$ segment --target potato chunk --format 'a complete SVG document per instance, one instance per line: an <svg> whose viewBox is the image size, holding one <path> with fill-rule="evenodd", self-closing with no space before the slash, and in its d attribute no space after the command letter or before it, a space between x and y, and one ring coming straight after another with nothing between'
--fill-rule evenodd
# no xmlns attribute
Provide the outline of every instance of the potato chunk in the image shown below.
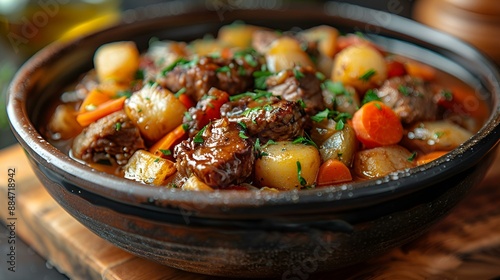
<svg viewBox="0 0 500 280"><path fill-rule="evenodd" d="M406 143L413 148L423 151L425 153L436 151L449 151L457 147L462 143L469 139L473 134L469 131L449 121L429 121L427 122L420 122L410 127L404 139L405 143Z"/></svg>
<svg viewBox="0 0 500 280"><path fill-rule="evenodd" d="M181 124L184 113L188 109L169 91L153 85L145 85L140 91L136 92L129 98L125 104L125 111L128 116L139 128L142 136L151 143L158 141L163 136Z"/></svg>
<svg viewBox="0 0 500 280"><path fill-rule="evenodd" d="M176 172L175 164L171 161L155 155L144 150L137 150L132 156L124 167L125 172L124 176L125 178L141 182L148 184L161 185L164 183L167 178Z"/></svg>
<svg viewBox="0 0 500 280"><path fill-rule="evenodd" d="M264 29L257 26L244 24L234 23L235 24L226 25L220 28L218 32L218 40L219 40L229 46L234 47L242 48L242 49L246 48L251 47L252 38L253 38L254 31Z"/></svg>
<svg viewBox="0 0 500 280"><path fill-rule="evenodd" d="M101 46L96 52L94 58L95 69L100 82L104 82L110 80L120 83L127 83L134 79L136 73L139 67L139 62L140 54L134 42L126 41L110 43Z"/></svg>
<svg viewBox="0 0 500 280"><path fill-rule="evenodd" d="M287 36L283 36L272 43L266 53L266 57L267 65L268 69L272 72L280 72L280 71L293 68L295 66L309 66L315 68L315 65L307 54L301 47L300 43L295 39Z"/></svg>
<svg viewBox="0 0 500 280"><path fill-rule="evenodd" d="M297 144L287 141L280 141L275 144L267 145L261 149L261 157L255 161L255 177L258 184L263 187L268 187L283 190L289 190L302 188L314 184L316 179L320 164L320 156L318 150L313 146L302 144Z"/></svg>
<svg viewBox="0 0 500 280"><path fill-rule="evenodd" d="M335 59L331 78L334 81L339 81L346 85L352 86L361 93L363 93L367 90L379 86L387 77L387 68L385 60L381 53L371 46L362 44L353 45L346 48L337 54Z"/></svg>
<svg viewBox="0 0 500 280"><path fill-rule="evenodd" d="M354 158L354 170L357 175L363 178L371 179L384 176L396 171L414 167L416 164L413 158L413 154L403 147L398 145L393 145L391 146L385 146L361 151L357 153Z"/></svg>

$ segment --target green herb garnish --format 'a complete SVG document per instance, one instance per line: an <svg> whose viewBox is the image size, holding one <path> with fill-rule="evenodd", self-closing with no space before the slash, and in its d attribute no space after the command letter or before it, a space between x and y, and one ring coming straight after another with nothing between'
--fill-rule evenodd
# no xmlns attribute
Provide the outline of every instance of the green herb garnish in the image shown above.
<svg viewBox="0 0 500 280"><path fill-rule="evenodd" d="M204 140L202 136L208 125L205 126L194 136L193 141L195 143L200 144L204 142Z"/></svg>
<svg viewBox="0 0 500 280"><path fill-rule="evenodd" d="M362 105L363 105L369 102L374 101L381 101L380 97L378 96L374 90L371 89L366 92L362 101Z"/></svg>
<svg viewBox="0 0 500 280"><path fill-rule="evenodd" d="M367 82L371 79L370 78L376 74L376 71L374 69L371 69L367 70L364 74L359 77L359 81L360 80Z"/></svg>

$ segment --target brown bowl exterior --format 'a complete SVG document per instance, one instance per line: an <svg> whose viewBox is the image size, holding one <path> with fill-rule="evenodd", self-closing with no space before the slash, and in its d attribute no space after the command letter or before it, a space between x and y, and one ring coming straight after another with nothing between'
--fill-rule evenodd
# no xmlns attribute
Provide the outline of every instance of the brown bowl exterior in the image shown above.
<svg viewBox="0 0 500 280"><path fill-rule="evenodd" d="M350 5L329 3L322 7L293 7L259 10L226 10L221 17L220 11L195 11L147 19L110 28L66 44L51 45L26 63L15 77L10 89L8 112L14 134L26 151L35 173L55 200L79 221L98 235L116 245L139 256L170 266L189 271L212 275L240 277L263 277L280 276L288 280L301 275L338 268L373 257L419 236L450 211L485 174L500 135L499 76L494 67L475 50L460 41L403 18ZM322 24L330 24L344 31L375 31L373 38L391 50L426 62L471 81L487 99L492 111L491 117L478 134L445 157L427 165L376 180L298 192L269 193L227 191L210 193L178 191L143 185L96 171L73 160L42 138L37 129L45 105L56 97L62 87L90 68L93 53L103 43L120 40L134 40L143 50L152 36L175 40L192 40L235 20L286 30L294 26L307 27Z"/></svg>

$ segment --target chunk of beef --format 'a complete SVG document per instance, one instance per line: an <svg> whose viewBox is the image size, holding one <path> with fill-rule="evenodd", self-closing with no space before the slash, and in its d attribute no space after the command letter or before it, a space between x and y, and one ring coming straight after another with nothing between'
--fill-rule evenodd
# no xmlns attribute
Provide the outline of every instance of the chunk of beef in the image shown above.
<svg viewBox="0 0 500 280"><path fill-rule="evenodd" d="M253 147L253 143L249 138L241 137L242 129L239 124L231 122L226 118L221 118L209 124L196 135L196 137L186 140L177 145L174 150L174 157L176 157L176 167L180 174L188 177L193 174L195 175L206 184L215 188L223 188L235 184L244 182L246 178L250 176L252 171L255 158Z"/></svg>
<svg viewBox="0 0 500 280"><path fill-rule="evenodd" d="M212 87L225 91L231 95L247 91L252 88L254 83L253 72L261 68L260 58L255 54L247 53L246 54L236 55L233 59L210 57L205 57L175 66L171 71L167 71L158 75L157 82L163 87L167 88L173 92L177 92L184 88L187 94L197 101L201 99Z"/></svg>
<svg viewBox="0 0 500 280"><path fill-rule="evenodd" d="M391 107L401 119L403 123L407 124L419 121L436 120L438 112L438 107L434 97L436 93L430 86L420 79L408 76L404 76L402 77L394 77L389 79L377 90L377 94L385 104Z"/></svg>
<svg viewBox="0 0 500 280"><path fill-rule="evenodd" d="M145 148L144 142L137 127L135 127L131 121L123 111L118 111L100 119L87 127L74 139L72 147L73 156L89 162L95 162L108 161L122 165L126 164L128 160L136 150Z"/></svg>
<svg viewBox="0 0 500 280"><path fill-rule="evenodd" d="M247 129L247 134L252 137L256 137L263 141L271 139L276 141L285 140L290 140L302 135L306 121L304 110L298 102L282 100L278 97L274 96L267 96L255 99L255 96L246 96L234 101L228 102L221 107L221 115L228 117L231 122L243 123Z"/></svg>
<svg viewBox="0 0 500 280"><path fill-rule="evenodd" d="M325 109L321 86L321 81L317 78L315 70L310 67L306 67L296 66L295 68L282 71L276 75L269 77L266 82L268 87L268 91L289 101L297 101L301 100L305 103L306 107L305 109L307 113L312 114Z"/></svg>

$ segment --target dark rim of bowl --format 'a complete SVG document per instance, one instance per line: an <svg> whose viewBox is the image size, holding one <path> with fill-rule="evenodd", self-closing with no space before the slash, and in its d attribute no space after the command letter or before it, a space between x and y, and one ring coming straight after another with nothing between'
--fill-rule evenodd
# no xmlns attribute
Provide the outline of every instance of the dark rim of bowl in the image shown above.
<svg viewBox="0 0 500 280"><path fill-rule="evenodd" d="M351 9L357 9L367 14L377 14L383 17L391 17L390 27L374 22L368 22L366 18L349 19L341 15L330 12L326 6L302 6L290 8L287 13L313 18L317 16L327 19L340 17L347 22L366 24L383 30L401 40L411 38L440 48L474 63L486 80L494 102L490 117L480 131L462 145L445 156L425 165L399 172L377 179L301 191L267 192L217 191L211 193L186 191L149 186L97 171L72 159L45 140L29 118L26 106L26 101L34 85L30 76L61 55L75 49L84 41L104 37L108 33L135 25L140 27L165 18L142 19L137 22L117 25L70 42L48 46L29 60L17 73L11 84L8 100L8 114L12 129L18 140L32 157L41 159L51 164L40 163L55 172L64 172L67 179L81 183L80 187L89 192L117 202L153 209L160 211L166 207L196 208L196 205L204 205L204 212L212 207L217 212L221 209L267 207L278 207L284 205L299 204L314 208L315 204L325 206L324 202L330 202L327 211L343 210L372 205L408 194L467 170L480 161L498 142L500 130L500 94L499 85L500 77L495 66L474 48L451 36L432 29L411 20L395 15L347 4L340 4ZM250 10L230 10L224 15L228 18L237 18L246 15ZM182 15L200 16L211 12L211 17L218 16L216 11L188 11ZM278 12L271 9L250 11L255 15L268 16ZM96 182L86 181L81 178L96 178ZM146 201L155 201L148 206ZM338 5L328 3L324 5Z"/></svg>

